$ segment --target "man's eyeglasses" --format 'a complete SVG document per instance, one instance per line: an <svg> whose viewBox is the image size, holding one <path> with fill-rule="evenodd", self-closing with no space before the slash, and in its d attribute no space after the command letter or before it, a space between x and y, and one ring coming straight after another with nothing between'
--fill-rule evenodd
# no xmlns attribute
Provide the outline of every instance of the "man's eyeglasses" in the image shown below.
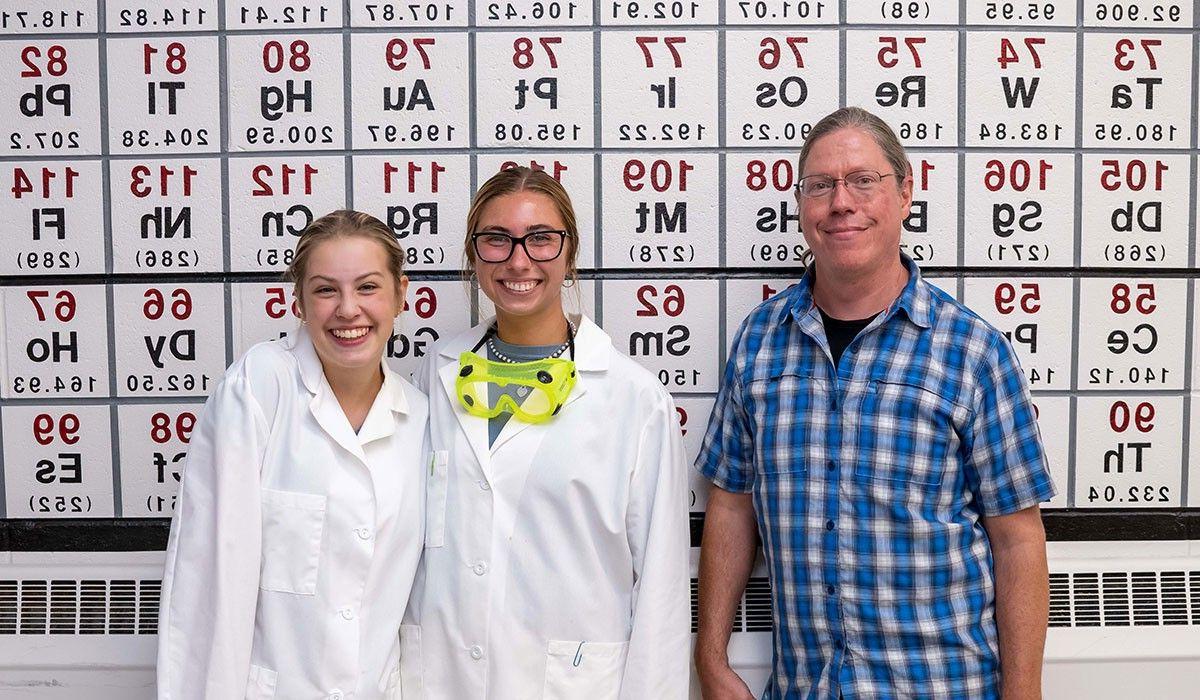
<svg viewBox="0 0 1200 700"><path fill-rule="evenodd" d="M522 237L516 237L500 232L476 232L471 235L472 242L477 258L483 262L494 263L502 263L509 259L517 245L521 246L530 260L537 262L546 262L554 260L561 254L565 238L571 234L561 230L531 232Z"/></svg>
<svg viewBox="0 0 1200 700"><path fill-rule="evenodd" d="M844 178L834 178L827 175L810 175L800 179L795 188L799 195L808 198L820 198L832 194L838 182L842 182L850 193L859 198L865 198L875 191L883 178L892 176L901 177L896 173L889 173L883 174L870 170L862 170L849 173Z"/></svg>

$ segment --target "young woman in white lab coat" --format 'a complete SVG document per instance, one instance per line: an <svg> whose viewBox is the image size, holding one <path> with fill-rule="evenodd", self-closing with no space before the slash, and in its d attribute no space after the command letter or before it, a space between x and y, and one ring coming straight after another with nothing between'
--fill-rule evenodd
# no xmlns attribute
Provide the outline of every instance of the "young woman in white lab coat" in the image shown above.
<svg viewBox="0 0 1200 700"><path fill-rule="evenodd" d="M482 292L495 304L496 316L434 348L415 378L430 397L433 464L427 491L427 528L423 561L401 636L404 700L671 700L689 697L689 548L686 471L675 405L656 377L615 349L606 333L586 317L566 317L561 290L575 281L575 259L581 244L569 198L559 183L544 173L516 167L496 175L478 190L468 216L465 256ZM528 423L508 414L489 419L468 414L455 392L461 352L473 350L500 362L557 356L574 360L578 380L562 409L545 423Z"/></svg>
<svg viewBox="0 0 1200 700"><path fill-rule="evenodd" d="M427 399L383 363L383 352L403 303L407 282L402 272L403 252L388 228L373 216L340 210L313 222L300 237L288 275L295 283L295 301L302 325L289 339L256 345L230 367L208 401L192 438L170 533L159 620L158 697L175 700L253 698L382 698L399 696L399 627L422 547L425 476L428 472Z"/></svg>

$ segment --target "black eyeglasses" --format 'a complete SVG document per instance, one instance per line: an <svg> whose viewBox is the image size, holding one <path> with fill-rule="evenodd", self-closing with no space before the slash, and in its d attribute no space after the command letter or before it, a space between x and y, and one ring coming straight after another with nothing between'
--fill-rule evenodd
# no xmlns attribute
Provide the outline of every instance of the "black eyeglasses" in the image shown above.
<svg viewBox="0 0 1200 700"><path fill-rule="evenodd" d="M477 258L483 262L494 263L503 263L511 257L516 246L521 246L530 260L537 262L546 262L554 260L561 254L565 238L570 234L563 230L533 231L522 237L515 237L506 233L496 232L476 232L471 235L472 242Z"/></svg>
<svg viewBox="0 0 1200 700"><path fill-rule="evenodd" d="M862 200L872 195L884 177L903 177L896 173L890 173L882 174L878 172L869 170L863 170L850 173L843 178L836 178L826 175L810 175L800 179L795 189L801 196L814 199L831 195L836 187L837 182L842 182L850 193Z"/></svg>

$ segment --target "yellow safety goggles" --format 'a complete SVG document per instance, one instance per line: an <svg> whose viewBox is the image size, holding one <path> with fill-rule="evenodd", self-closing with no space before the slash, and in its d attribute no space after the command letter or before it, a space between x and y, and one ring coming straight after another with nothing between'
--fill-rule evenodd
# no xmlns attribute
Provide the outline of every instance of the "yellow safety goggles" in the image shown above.
<svg viewBox="0 0 1200 700"><path fill-rule="evenodd" d="M491 419L507 411L522 422L535 423L547 422L561 410L576 382L576 371L574 361L557 357L528 362L512 363L493 361L468 350L460 355L460 368L455 383L456 392L461 405L471 415ZM490 384L502 387L516 385L531 389L520 405L509 394L502 394L492 404L489 389Z"/></svg>

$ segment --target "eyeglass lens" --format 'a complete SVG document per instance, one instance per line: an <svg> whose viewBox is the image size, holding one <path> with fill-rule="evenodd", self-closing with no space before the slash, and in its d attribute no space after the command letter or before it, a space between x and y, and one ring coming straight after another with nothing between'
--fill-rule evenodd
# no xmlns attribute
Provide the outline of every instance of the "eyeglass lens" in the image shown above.
<svg viewBox="0 0 1200 700"><path fill-rule="evenodd" d="M811 197L818 197L831 194L838 182L842 182L850 192L862 195L869 194L880 183L883 176L873 171L858 171L847 174L844 178L834 178L822 175L814 175L803 178L800 182L800 190L803 195Z"/></svg>
<svg viewBox="0 0 1200 700"><path fill-rule="evenodd" d="M558 231L548 231L546 232L533 232L519 238L500 232L477 234L474 239L475 250L480 259L486 262L504 262L510 258L516 245L521 245L530 260L541 262L553 260L560 254L565 234Z"/></svg>

